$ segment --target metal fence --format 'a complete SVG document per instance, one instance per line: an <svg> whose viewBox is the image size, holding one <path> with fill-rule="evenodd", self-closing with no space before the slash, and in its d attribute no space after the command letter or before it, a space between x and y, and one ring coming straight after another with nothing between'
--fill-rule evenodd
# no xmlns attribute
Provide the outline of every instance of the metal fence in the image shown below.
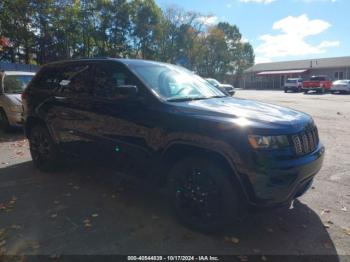
<svg viewBox="0 0 350 262"><path fill-rule="evenodd" d="M11 71L25 71L36 72L39 70L39 66L27 64L8 63L5 62L0 62L0 71L4 70Z"/></svg>

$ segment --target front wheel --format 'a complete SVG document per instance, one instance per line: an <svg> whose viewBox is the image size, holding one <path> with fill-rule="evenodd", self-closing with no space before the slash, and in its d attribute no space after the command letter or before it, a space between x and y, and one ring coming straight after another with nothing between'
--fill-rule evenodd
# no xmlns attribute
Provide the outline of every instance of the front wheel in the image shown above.
<svg viewBox="0 0 350 262"><path fill-rule="evenodd" d="M42 171L46 172L50 172L55 171L59 168L62 158L61 154L53 141L49 132L47 128L42 125L32 127L29 134L29 139L30 151L33 161L35 167Z"/></svg>
<svg viewBox="0 0 350 262"><path fill-rule="evenodd" d="M197 231L208 233L216 232L220 231L233 222L238 215L238 194L234 189L234 187L229 178L230 173L219 165L203 157L189 157L179 161L170 172L168 183L170 198L173 204L177 218L185 225Z"/></svg>

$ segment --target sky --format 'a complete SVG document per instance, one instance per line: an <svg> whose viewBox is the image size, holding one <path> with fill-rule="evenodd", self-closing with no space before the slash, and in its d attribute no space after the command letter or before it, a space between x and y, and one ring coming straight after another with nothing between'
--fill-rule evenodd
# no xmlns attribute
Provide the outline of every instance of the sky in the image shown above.
<svg viewBox="0 0 350 262"><path fill-rule="evenodd" d="M222 21L237 25L242 33L242 40L251 43L254 48L257 63L306 59L342 56L350 56L350 0L156 0L157 4L163 9L173 5L184 9L187 11L195 11L201 13L208 25L213 25Z"/></svg>

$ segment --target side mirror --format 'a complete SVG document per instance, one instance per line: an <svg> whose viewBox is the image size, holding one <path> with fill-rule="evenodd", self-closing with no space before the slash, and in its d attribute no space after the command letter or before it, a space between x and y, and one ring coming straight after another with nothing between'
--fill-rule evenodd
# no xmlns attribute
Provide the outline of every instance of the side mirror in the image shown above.
<svg viewBox="0 0 350 262"><path fill-rule="evenodd" d="M124 97L125 98L133 98L137 96L138 90L137 86L131 85L119 85L121 86L117 86L116 91L117 89L117 94Z"/></svg>

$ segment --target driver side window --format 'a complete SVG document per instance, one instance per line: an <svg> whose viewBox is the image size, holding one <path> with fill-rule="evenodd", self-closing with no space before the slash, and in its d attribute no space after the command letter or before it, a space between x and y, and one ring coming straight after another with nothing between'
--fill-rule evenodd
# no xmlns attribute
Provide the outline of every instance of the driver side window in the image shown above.
<svg viewBox="0 0 350 262"><path fill-rule="evenodd" d="M94 81L94 88L93 95L97 97L104 98L116 98L118 95L118 86L129 85L135 85L135 81L133 81L129 74L125 69L120 66L113 64L98 64L95 66Z"/></svg>

